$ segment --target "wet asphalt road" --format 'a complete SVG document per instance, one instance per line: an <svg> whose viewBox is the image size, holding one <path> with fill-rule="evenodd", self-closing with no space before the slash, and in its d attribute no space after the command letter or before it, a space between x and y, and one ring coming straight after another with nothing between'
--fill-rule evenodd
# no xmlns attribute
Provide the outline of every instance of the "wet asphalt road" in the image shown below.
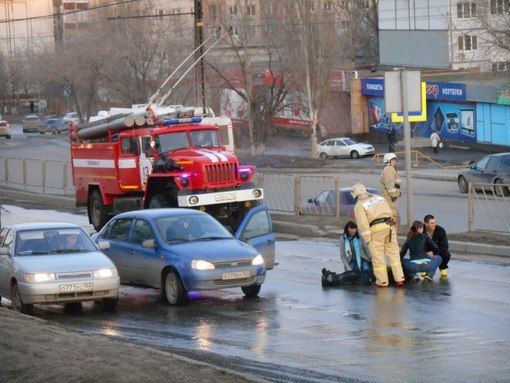
<svg viewBox="0 0 510 383"><path fill-rule="evenodd" d="M336 245L328 243L305 241L279 241L277 247L278 266L269 273L258 300L245 300L239 289L193 294L188 305L176 308L164 305L157 290L123 287L118 312L111 314L99 312L92 304L85 304L81 313L67 313L59 306L40 307L35 315L85 332L103 334L150 345L253 374L274 381L285 382L338 381L427 382L444 381L467 382L510 381L510 297L509 293L510 267L503 264L455 260L451 262L451 277L446 281L440 281L437 276L432 284L423 283L403 289L380 289L358 286L341 289L323 289L320 284L320 267L339 269Z"/></svg>

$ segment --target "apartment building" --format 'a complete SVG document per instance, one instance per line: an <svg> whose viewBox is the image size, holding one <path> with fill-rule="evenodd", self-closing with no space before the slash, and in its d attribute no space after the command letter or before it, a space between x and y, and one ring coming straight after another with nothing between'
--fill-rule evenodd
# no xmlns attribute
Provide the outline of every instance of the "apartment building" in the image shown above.
<svg viewBox="0 0 510 383"><path fill-rule="evenodd" d="M507 49L499 48L495 42L495 36L499 37L510 28L510 2L506 0L480 0L476 1L454 0L429 0L425 1L405 0L380 0L378 9L380 62L383 65L446 69L478 69L482 71L510 71L510 41L506 42Z"/></svg>

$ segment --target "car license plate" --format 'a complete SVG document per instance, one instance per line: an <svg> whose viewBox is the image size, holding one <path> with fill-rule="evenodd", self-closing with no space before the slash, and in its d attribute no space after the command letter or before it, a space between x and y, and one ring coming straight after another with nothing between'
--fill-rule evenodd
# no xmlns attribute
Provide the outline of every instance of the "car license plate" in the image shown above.
<svg viewBox="0 0 510 383"><path fill-rule="evenodd" d="M222 275L222 279L225 280L239 279L246 278L250 277L250 271L238 271L234 272L230 272L224 273Z"/></svg>
<svg viewBox="0 0 510 383"><path fill-rule="evenodd" d="M66 284L63 284L59 285L60 292L63 293L81 292L86 291L92 291L93 289L93 285L92 281L87 283Z"/></svg>

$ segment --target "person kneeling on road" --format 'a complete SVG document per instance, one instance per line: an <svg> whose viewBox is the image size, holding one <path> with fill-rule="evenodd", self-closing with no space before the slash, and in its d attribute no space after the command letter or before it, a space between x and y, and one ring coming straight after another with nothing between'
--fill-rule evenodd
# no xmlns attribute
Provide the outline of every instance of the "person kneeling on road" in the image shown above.
<svg viewBox="0 0 510 383"><path fill-rule="evenodd" d="M352 187L351 192L352 197L357 200L354 208L354 212L359 229L359 234L363 240L367 243L372 261L374 274L376 278L376 284L381 287L387 287L389 283L385 254L389 259L393 277L398 286L403 286L404 278L399 251L399 247L397 241L397 231L390 206L383 197L376 195L370 195L363 184L357 184Z"/></svg>
<svg viewBox="0 0 510 383"><path fill-rule="evenodd" d="M429 214L424 217L425 229L425 234L431 238L439 248L439 254L442 258L442 262L439 267L441 277L446 278L448 275L448 263L451 257L449 250L449 246L447 236L445 229L438 225L434 216Z"/></svg>
<svg viewBox="0 0 510 383"><path fill-rule="evenodd" d="M352 221L348 221L345 226L343 234L339 243L341 259L345 269L345 273L338 274L322 268L322 286L337 286L355 284L371 284L375 279L372 273L372 267L368 248L364 241L360 239L356 223Z"/></svg>
<svg viewBox="0 0 510 383"><path fill-rule="evenodd" d="M431 238L424 234L424 224L420 221L415 221L411 227L407 235L407 239L402 248L400 253L405 272L411 275L411 282L415 282L421 279L421 273L425 273L423 277L426 280L431 281L442 260L441 256L437 255L439 249ZM404 258L409 249L410 255L410 259Z"/></svg>

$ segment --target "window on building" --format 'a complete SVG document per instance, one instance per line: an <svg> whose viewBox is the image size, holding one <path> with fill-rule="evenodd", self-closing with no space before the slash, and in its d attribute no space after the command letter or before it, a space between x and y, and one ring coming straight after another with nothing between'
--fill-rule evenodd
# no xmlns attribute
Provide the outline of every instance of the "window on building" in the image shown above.
<svg viewBox="0 0 510 383"><path fill-rule="evenodd" d="M463 36L459 36L458 39L458 49L462 51L476 50L478 49L477 44L477 36L465 35Z"/></svg>
<svg viewBox="0 0 510 383"><path fill-rule="evenodd" d="M348 7L348 0L342 0L340 3L340 7L343 9L347 9Z"/></svg>
<svg viewBox="0 0 510 383"><path fill-rule="evenodd" d="M324 3L324 10L329 11L333 10L332 9L332 1L328 0L326 0Z"/></svg>
<svg viewBox="0 0 510 383"><path fill-rule="evenodd" d="M209 13L210 19L214 20L217 19L217 10L216 5L210 5L209 8Z"/></svg>
<svg viewBox="0 0 510 383"><path fill-rule="evenodd" d="M476 15L476 3L470 2L461 2L457 4L457 17L460 18L466 18L475 17Z"/></svg>
<svg viewBox="0 0 510 383"><path fill-rule="evenodd" d="M237 15L237 6L235 5L231 6L230 7L230 15Z"/></svg>
<svg viewBox="0 0 510 383"><path fill-rule="evenodd" d="M156 10L156 13L158 17L158 19L162 19L164 15L164 14L163 10L159 9L160 10Z"/></svg>
<svg viewBox="0 0 510 383"><path fill-rule="evenodd" d="M235 37L239 36L239 27L237 26L231 26L230 31L231 36L237 36Z"/></svg>
<svg viewBox="0 0 510 383"><path fill-rule="evenodd" d="M310 10L311 12L315 12L315 1L312 0L310 3Z"/></svg>
<svg viewBox="0 0 510 383"><path fill-rule="evenodd" d="M498 14L509 13L510 11L510 0L491 0L490 3L490 8L491 14Z"/></svg>
<svg viewBox="0 0 510 383"><path fill-rule="evenodd" d="M247 8L247 15L250 16L255 16L256 12L255 5L249 5Z"/></svg>
<svg viewBox="0 0 510 383"><path fill-rule="evenodd" d="M506 64L505 62L501 62L499 63L498 64L498 71L505 71L506 69Z"/></svg>
<svg viewBox="0 0 510 383"><path fill-rule="evenodd" d="M497 63L492 63L492 72L496 72L497 71L498 65Z"/></svg>

